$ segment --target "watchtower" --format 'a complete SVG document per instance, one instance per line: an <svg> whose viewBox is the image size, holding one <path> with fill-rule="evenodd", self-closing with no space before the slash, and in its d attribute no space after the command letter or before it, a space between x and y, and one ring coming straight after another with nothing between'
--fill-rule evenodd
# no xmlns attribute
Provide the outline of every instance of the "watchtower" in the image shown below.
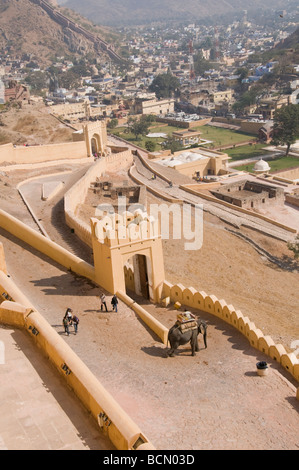
<svg viewBox="0 0 299 470"><path fill-rule="evenodd" d="M97 121L94 123L88 123L87 125L83 126L83 130L87 149L87 156L90 157L95 153L99 154L103 156L107 155L108 151L107 142L107 134L106 125L104 121Z"/></svg>
<svg viewBox="0 0 299 470"><path fill-rule="evenodd" d="M92 242L96 275L96 282L109 292L114 293L118 291L126 292L127 286L125 276L125 265L129 262L132 267L134 280L130 288L134 288L135 292L154 302L160 301L163 282L165 278L162 244L158 221L138 208L134 213L125 210L122 214L103 215L100 219L91 218Z"/></svg>

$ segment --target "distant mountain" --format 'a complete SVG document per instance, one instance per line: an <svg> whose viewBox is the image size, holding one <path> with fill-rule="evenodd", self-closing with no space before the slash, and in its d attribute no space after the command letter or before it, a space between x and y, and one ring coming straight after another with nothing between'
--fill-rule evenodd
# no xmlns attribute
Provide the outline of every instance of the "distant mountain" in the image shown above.
<svg viewBox="0 0 299 470"><path fill-rule="evenodd" d="M56 0L58 4L76 11L91 19L98 24L115 26L141 24L147 24L151 22L164 21L189 21L191 22L216 15L221 15L234 14L238 11L246 10L248 11L260 11L268 9L285 8L286 0L280 0L183 0L89 0Z"/></svg>
<svg viewBox="0 0 299 470"><path fill-rule="evenodd" d="M81 56L88 53L105 56L104 52L96 50L94 42L83 35L75 31L70 27L66 27L56 21L39 5L35 2L31 0L0 0L0 49L8 51L11 56L18 55L29 54L38 58L38 64L50 62L50 57L61 56ZM94 27L92 23L78 14L72 11L74 17L72 20L94 34L109 38L110 33L107 28Z"/></svg>

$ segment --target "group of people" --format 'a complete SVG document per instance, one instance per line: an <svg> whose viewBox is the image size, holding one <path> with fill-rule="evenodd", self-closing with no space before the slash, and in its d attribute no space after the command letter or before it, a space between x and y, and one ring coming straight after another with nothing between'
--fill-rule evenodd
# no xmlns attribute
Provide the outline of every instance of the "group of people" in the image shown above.
<svg viewBox="0 0 299 470"><path fill-rule="evenodd" d="M101 305L101 310L102 312L105 307L105 311L108 312L107 304L106 302L106 298L103 292L100 297ZM113 311L117 312L117 308L118 302L117 296L114 294L111 300L111 304L113 309Z"/></svg>
<svg viewBox="0 0 299 470"><path fill-rule="evenodd" d="M73 311L71 308L67 308L66 312L63 319L63 324L65 331L66 335L69 336L70 330L69 332L69 327L72 326L74 326L74 331L76 335L78 331L79 318L75 315L73 315Z"/></svg>
<svg viewBox="0 0 299 470"><path fill-rule="evenodd" d="M74 332L76 335L78 331L79 319L76 315L73 314L73 310L71 308L67 308L67 309L63 318L63 324L66 335L69 336L70 332L69 327L72 326L74 327ZM108 312L108 311L105 294L103 292L100 297L101 305L101 310L102 312L105 307L105 311ZM117 296L114 294L111 300L111 306L112 304L113 311L117 312L117 308L118 302Z"/></svg>

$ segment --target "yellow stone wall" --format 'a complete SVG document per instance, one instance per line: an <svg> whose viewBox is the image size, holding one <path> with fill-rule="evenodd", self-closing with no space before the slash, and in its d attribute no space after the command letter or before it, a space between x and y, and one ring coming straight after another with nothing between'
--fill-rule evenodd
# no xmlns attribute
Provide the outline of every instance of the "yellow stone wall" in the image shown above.
<svg viewBox="0 0 299 470"><path fill-rule="evenodd" d="M269 336L264 334L248 317L244 316L240 310L236 310L233 305L229 304L223 299L219 300L215 295L207 295L204 291L199 292L191 287L186 288L181 284L172 284L164 280L162 291L162 300L169 298L172 303L179 302L182 306L186 306L209 313L221 319L235 327L239 331L247 338L251 346L257 349L270 357L279 363L299 382L299 361L293 353L287 353L283 345L274 343L273 339Z"/></svg>

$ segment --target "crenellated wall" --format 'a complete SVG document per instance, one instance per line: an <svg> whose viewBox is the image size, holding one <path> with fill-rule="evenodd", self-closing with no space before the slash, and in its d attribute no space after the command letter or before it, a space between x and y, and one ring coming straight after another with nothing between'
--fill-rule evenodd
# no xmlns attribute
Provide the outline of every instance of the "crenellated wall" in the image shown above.
<svg viewBox="0 0 299 470"><path fill-rule="evenodd" d="M120 152L116 153L112 153L105 157L95 162L82 178L65 194L64 201L65 220L67 225L71 228L80 239L89 246L92 247L91 232L90 226L81 220L76 214L77 208L80 203L85 200L89 188L92 182L96 180L97 177L101 177L107 171L109 172L129 168L133 161L133 156L130 150L122 148Z"/></svg>
<svg viewBox="0 0 299 470"><path fill-rule="evenodd" d="M287 353L282 344L275 344L271 337L263 333L248 317L244 316L240 310L235 309L233 305L229 304L223 299L219 300L216 296L207 294L203 291L197 291L192 287L186 288L181 284L172 284L164 280L162 291L162 301L165 305L178 302L183 305L209 313L232 325L246 337L252 346L273 359L279 363L299 382L299 361L293 353Z"/></svg>

